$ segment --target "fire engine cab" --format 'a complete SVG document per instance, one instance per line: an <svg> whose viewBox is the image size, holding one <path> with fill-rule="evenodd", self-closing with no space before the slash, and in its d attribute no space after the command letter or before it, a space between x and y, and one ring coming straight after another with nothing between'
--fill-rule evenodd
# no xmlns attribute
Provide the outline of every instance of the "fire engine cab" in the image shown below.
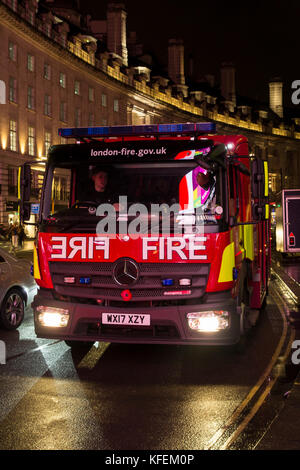
<svg viewBox="0 0 300 470"><path fill-rule="evenodd" d="M69 344L99 341L127 343L151 343L209 345L227 345L237 343L249 327L251 312L262 310L267 293L270 268L268 181L267 162L250 156L247 139L241 135L216 135L214 123L196 123L59 129L59 134L75 143L52 146L49 151L40 205L38 233L34 254L34 276L40 289L33 302L35 330L38 337L63 339ZM25 164L20 171L20 211L23 222L30 218L30 164Z"/></svg>

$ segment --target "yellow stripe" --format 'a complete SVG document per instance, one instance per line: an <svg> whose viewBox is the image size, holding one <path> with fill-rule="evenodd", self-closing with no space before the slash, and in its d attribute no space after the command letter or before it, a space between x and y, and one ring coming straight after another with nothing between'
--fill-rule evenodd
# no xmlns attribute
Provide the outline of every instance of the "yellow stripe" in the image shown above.
<svg viewBox="0 0 300 470"><path fill-rule="evenodd" d="M268 186L269 182L268 171L268 162L264 161L264 167L265 183L265 187L264 196L267 197L268 197L268 191L269 187Z"/></svg>
<svg viewBox="0 0 300 470"><path fill-rule="evenodd" d="M253 225L245 225L244 228L244 245L246 252L245 257L246 255L246 258L252 261L253 261L254 257L254 253L253 236Z"/></svg>
<svg viewBox="0 0 300 470"><path fill-rule="evenodd" d="M18 172L18 199L21 199L21 168L23 167L19 167Z"/></svg>
<svg viewBox="0 0 300 470"><path fill-rule="evenodd" d="M235 265L235 263L234 242L232 242L225 248L222 257L221 267L218 282L228 282L233 281L233 269Z"/></svg>
<svg viewBox="0 0 300 470"><path fill-rule="evenodd" d="M34 278L37 279L41 279L40 271L39 267L37 251L36 247L34 247L33 252L33 270Z"/></svg>
<svg viewBox="0 0 300 470"><path fill-rule="evenodd" d="M267 219L268 221L269 217L269 204L266 204L265 209L265 219Z"/></svg>
<svg viewBox="0 0 300 470"><path fill-rule="evenodd" d="M110 343L98 342L96 342L91 348L78 365L77 368L85 368L90 369L90 370L94 368L107 349L110 345Z"/></svg>

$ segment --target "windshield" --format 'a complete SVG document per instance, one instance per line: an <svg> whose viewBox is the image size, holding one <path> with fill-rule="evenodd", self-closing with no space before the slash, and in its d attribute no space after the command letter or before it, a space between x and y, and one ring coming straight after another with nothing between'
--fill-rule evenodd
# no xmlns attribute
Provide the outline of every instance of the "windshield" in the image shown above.
<svg viewBox="0 0 300 470"><path fill-rule="evenodd" d="M62 221L72 218L79 230L81 224L86 226L87 222L92 222L92 218L102 217L107 214L110 205L115 214L130 217L142 213L143 217L163 219L164 215L170 217L178 223L186 223L190 216L188 224L193 226L197 222L209 226L220 227L224 222L225 213L223 192L224 184L224 172L221 168L211 171L194 162L168 162L156 163L110 163L105 164L75 163L61 167L55 166L48 168L46 185L49 189L44 198L43 216L44 220L51 218L51 224L56 219Z"/></svg>

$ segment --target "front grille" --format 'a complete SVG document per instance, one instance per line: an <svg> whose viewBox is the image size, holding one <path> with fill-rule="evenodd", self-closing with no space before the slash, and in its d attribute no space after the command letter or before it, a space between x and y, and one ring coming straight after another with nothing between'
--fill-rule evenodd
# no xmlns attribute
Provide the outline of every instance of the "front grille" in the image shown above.
<svg viewBox="0 0 300 470"><path fill-rule="evenodd" d="M196 298L200 298L204 295L208 278L210 265L202 263L139 263L139 279L134 285L127 286L132 295L131 302L152 301L156 301L173 302L179 299L184 303L186 299ZM95 300L100 299L104 301L120 301L126 303L123 301L121 293L128 288L125 286L121 286L115 282L112 275L115 263L100 263L88 262L84 263L70 262L50 262L49 266L55 292L60 295L76 298ZM183 287L179 285L179 278L190 278L192 282L191 286ZM190 294L165 296L166 291L190 291ZM171 277L174 281L174 285L169 287L162 286L162 279ZM64 277L75 277L75 284L68 284L64 282ZM90 278L90 284L80 284L80 277L86 277Z"/></svg>
<svg viewBox="0 0 300 470"><path fill-rule="evenodd" d="M86 336L114 338L133 338L137 339L148 338L166 339L171 338L179 338L180 336L176 326L171 323L154 324L146 327L112 325L100 325L100 323L96 321L83 321L78 323L75 332L75 334Z"/></svg>

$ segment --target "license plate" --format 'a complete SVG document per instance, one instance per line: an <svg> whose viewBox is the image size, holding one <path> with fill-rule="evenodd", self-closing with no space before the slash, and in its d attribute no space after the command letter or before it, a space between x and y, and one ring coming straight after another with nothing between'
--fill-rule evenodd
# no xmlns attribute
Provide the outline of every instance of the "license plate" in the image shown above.
<svg viewBox="0 0 300 470"><path fill-rule="evenodd" d="M132 314L110 313L102 313L102 324L124 325L135 326L149 326L150 324L150 315L142 314Z"/></svg>

